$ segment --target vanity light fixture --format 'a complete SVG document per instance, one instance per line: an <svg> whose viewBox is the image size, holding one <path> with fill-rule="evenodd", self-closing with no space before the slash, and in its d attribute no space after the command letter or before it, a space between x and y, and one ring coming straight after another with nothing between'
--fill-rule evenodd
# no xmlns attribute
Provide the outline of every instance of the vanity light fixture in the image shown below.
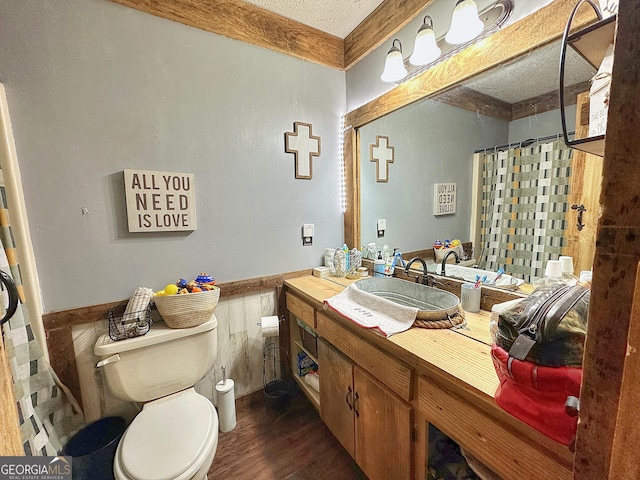
<svg viewBox="0 0 640 480"><path fill-rule="evenodd" d="M395 82L400 80L405 77L408 73L407 69L405 67L402 52L402 45L399 39L393 39L392 46L388 52L386 57L384 70L381 76L381 80L385 82ZM396 47L396 42L398 43L399 47Z"/></svg>
<svg viewBox="0 0 640 480"><path fill-rule="evenodd" d="M482 32L485 27L484 23L479 19L477 5L474 0L458 0L455 7L453 14L450 28L446 35L445 40L450 44L455 45L465 43L475 38Z"/></svg>
<svg viewBox="0 0 640 480"><path fill-rule="evenodd" d="M441 54L441 50L438 46L433 28L433 20L428 14L423 18L423 23L420 27L416 35L413 52L409 60L412 65L420 66L428 64L436 60Z"/></svg>
<svg viewBox="0 0 640 480"><path fill-rule="evenodd" d="M413 53L408 59L402 59L402 45L399 39L394 39L386 57L384 70L380 78L383 82L398 83L412 77L426 70L436 63L456 54L471 45L485 38L499 29L509 19L514 7L514 0L497 0L478 14L477 6L474 0L458 0L453 12L451 27L446 35L436 38L434 31L434 21L430 15L426 15L416 35Z"/></svg>

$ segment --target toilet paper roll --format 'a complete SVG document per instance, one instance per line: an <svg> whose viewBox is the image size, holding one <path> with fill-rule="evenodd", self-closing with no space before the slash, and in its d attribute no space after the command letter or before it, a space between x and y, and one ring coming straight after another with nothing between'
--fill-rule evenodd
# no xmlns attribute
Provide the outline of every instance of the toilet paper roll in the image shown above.
<svg viewBox="0 0 640 480"><path fill-rule="evenodd" d="M218 408L219 428L221 432L228 432L234 429L236 425L236 415L234 389L234 381L227 378L225 382L217 382L216 387Z"/></svg>
<svg viewBox="0 0 640 480"><path fill-rule="evenodd" d="M267 317L261 317L261 322L262 336L266 337L279 336L279 320L277 316L269 316Z"/></svg>

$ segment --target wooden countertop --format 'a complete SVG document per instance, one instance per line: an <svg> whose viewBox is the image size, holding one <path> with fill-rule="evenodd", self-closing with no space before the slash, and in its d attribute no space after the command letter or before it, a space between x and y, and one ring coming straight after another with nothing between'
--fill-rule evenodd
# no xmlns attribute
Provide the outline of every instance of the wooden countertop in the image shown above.
<svg viewBox="0 0 640 480"><path fill-rule="evenodd" d="M368 329L364 329L333 311L324 310L327 315L386 350L413 365L427 369L456 384L467 392L492 403L495 392L499 382L490 355L491 336L489 332L490 312L466 313L467 327L456 329L428 329L413 327L404 332L385 338ZM311 275L286 280L285 285L320 310L324 307L323 301L340 292L354 280L332 277L318 278Z"/></svg>

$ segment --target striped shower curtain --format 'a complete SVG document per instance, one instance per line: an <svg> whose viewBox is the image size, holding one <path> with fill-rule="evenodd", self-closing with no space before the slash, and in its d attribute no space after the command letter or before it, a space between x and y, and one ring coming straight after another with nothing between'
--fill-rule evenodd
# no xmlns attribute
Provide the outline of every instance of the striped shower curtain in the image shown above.
<svg viewBox="0 0 640 480"><path fill-rule="evenodd" d="M13 391L18 410L20 434L25 455L54 456L58 454L70 436L83 425L84 419L78 404L49 365L33 332L25 303L20 270L13 241L4 185L0 170L0 269L11 276L16 284L20 299L16 312L2 327L2 333L13 379ZM5 306L7 304L7 291L2 291Z"/></svg>
<svg viewBox="0 0 640 480"><path fill-rule="evenodd" d="M563 235L567 226L568 196L571 171L570 161L572 156L572 150L559 141L554 141L485 154L482 163L482 192L481 243L482 255L480 267L495 271L501 267L508 273L529 282L544 276L544 269L548 259L558 259L565 242Z"/></svg>

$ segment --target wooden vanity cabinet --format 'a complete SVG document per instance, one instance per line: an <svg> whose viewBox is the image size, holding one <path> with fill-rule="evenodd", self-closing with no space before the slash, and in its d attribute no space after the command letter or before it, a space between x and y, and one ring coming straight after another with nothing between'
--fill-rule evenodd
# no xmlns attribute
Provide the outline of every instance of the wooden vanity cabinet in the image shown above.
<svg viewBox="0 0 640 480"><path fill-rule="evenodd" d="M318 355L321 366L320 381L320 392L321 418L353 458L370 480L387 479L402 480L411 478L411 435L412 413L411 405L405 402L365 370L324 340L319 340Z"/></svg>
<svg viewBox="0 0 640 480"><path fill-rule="evenodd" d="M350 330L341 326L321 311L316 303L311 304L300 296L287 290L285 297L289 316L291 363L294 379L319 411L322 419L370 480L411 480L412 476L412 430L413 412L411 404L413 370L403 362L381 350ZM320 395L311 389L296 373L297 354L302 351L306 353L319 365ZM317 356L304 347L300 339L298 320L318 333Z"/></svg>

